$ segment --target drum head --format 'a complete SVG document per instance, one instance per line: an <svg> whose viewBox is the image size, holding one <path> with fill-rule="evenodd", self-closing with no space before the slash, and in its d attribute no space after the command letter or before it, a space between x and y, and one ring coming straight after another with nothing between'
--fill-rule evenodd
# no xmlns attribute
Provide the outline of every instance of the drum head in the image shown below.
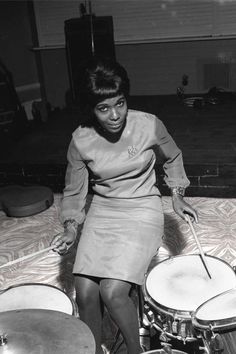
<svg viewBox="0 0 236 354"><path fill-rule="evenodd" d="M69 297L61 290L55 287L50 285L33 283L28 284L18 285L9 288L4 292L0 295L0 312L7 311L22 309L44 309L58 311L73 315L73 305Z"/></svg>
<svg viewBox="0 0 236 354"><path fill-rule="evenodd" d="M196 311L194 315L195 321L200 327L205 325L210 326L208 325L214 326L219 328L224 326L225 327L230 327L236 328L236 288L230 290L218 295L202 304Z"/></svg>
<svg viewBox="0 0 236 354"><path fill-rule="evenodd" d="M0 322L1 334L5 335L5 344L0 346L0 354L72 354L95 354L95 341L92 332L86 324L77 318L65 313L50 310L34 309L28 309L26 310L20 310L1 312L0 315Z"/></svg>
<svg viewBox="0 0 236 354"><path fill-rule="evenodd" d="M153 299L155 303L163 306L168 309L173 309L181 311L191 312L195 310L203 303L214 296L219 294L236 286L236 277L234 271L226 262L211 256L206 256L209 269L212 279L209 278L199 255L184 255L171 258L161 262L150 271L146 278L145 287L144 292Z"/></svg>

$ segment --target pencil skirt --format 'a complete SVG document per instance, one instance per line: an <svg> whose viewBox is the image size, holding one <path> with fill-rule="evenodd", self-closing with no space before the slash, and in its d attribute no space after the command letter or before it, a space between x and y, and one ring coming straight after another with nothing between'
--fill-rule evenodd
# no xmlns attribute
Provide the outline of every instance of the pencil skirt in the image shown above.
<svg viewBox="0 0 236 354"><path fill-rule="evenodd" d="M84 223L77 250L73 271L74 274L81 274L96 277L117 279L141 285L144 281L145 274L152 258L157 253L162 241L164 229L164 217L161 197L155 196L131 199L123 199L105 198L95 195L92 201Z"/></svg>

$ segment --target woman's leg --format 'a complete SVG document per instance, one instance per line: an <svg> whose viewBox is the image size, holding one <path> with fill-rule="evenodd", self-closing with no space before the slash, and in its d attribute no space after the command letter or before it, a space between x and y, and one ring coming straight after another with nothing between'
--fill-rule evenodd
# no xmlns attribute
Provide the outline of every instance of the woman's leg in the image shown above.
<svg viewBox="0 0 236 354"><path fill-rule="evenodd" d="M124 281L112 279L102 279L100 282L100 290L102 298L111 316L121 331L122 334L127 346L129 354L136 354L140 353L139 331L138 318L137 310L132 299L131 299L129 295L131 287L130 283Z"/></svg>
<svg viewBox="0 0 236 354"><path fill-rule="evenodd" d="M82 276L78 275L75 275L76 302L78 303L80 319L88 325L92 332L94 336L96 345L96 354L102 354L103 352L101 345L102 318L102 307L100 295L99 280L95 278Z"/></svg>

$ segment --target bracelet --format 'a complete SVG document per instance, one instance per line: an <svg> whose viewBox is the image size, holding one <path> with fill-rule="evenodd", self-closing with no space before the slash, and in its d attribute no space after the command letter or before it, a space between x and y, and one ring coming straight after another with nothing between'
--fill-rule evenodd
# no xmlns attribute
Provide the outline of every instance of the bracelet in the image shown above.
<svg viewBox="0 0 236 354"><path fill-rule="evenodd" d="M74 219L68 219L64 221L63 225L65 230L70 230L68 229L72 228L76 234L77 232L79 223L78 225L78 222Z"/></svg>
<svg viewBox="0 0 236 354"><path fill-rule="evenodd" d="M180 196L184 197L185 193L185 188L183 187L174 187L172 188L171 189L171 194L172 196L176 195L180 195Z"/></svg>

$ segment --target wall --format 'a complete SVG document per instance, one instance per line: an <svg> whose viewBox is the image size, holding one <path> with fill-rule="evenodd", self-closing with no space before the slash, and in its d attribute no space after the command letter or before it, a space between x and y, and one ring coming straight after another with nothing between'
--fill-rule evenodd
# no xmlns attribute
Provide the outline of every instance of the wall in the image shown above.
<svg viewBox="0 0 236 354"><path fill-rule="evenodd" d="M218 64L218 70L212 78L212 85L221 83L220 70L221 72L221 64L229 63L230 77L229 87L225 87L226 89L235 90L236 86L236 75L235 71L236 51L236 40L209 40L207 41L177 42L173 43L163 43L121 46L117 47L117 57L125 66L130 74L132 86L132 92L136 95L148 94L149 95L164 95L175 94L177 88L181 83L183 74L189 75L189 83L186 89L186 93L202 93L211 87L204 87L205 78L204 77L204 64Z"/></svg>
<svg viewBox="0 0 236 354"><path fill-rule="evenodd" d="M117 60L121 62L128 70L131 81L131 95L163 95L176 94L177 87L181 84L183 74L188 74L189 82L185 92L190 94L203 93L213 86L222 86L227 83L224 88L231 91L236 90L236 72L235 68L236 50L236 38L224 40L212 40L160 43L116 45ZM17 88L22 100L34 99L40 96L40 90L36 60L36 55L40 55L42 64L42 74L40 79L41 83L43 74L46 98L53 107L64 107L66 103L65 96L69 86L67 66L64 48L41 50L36 52L31 50L33 43L27 1L0 1L0 57L12 73ZM204 71L204 64L209 64L208 70L212 74L206 78Z"/></svg>
<svg viewBox="0 0 236 354"><path fill-rule="evenodd" d="M185 92L190 94L207 92L213 86L222 87L226 90L234 91L236 88L236 69L235 65L236 53L236 40L229 39L227 40L215 40L184 42L142 44L116 45L116 52L117 60L121 62L128 70L131 81L131 94L136 95L165 95L176 94L177 87L181 84L183 73L189 76L189 82ZM57 49L55 50L42 50L42 57L43 65L47 74L45 75L47 96L49 101L52 105L61 106L65 105L65 93L69 86L66 58L64 49ZM228 63L228 83L227 87L223 87L224 82L227 81L226 73L221 70L222 64ZM204 72L204 66L206 63L213 71L211 77L206 78ZM205 86L207 82L209 86Z"/></svg>
<svg viewBox="0 0 236 354"><path fill-rule="evenodd" d="M12 74L15 85L21 100L24 101L40 97L40 86L38 78L37 68L35 58L35 54L31 49L33 45L32 40L31 26L30 25L27 1L0 1L0 58L7 68Z"/></svg>

